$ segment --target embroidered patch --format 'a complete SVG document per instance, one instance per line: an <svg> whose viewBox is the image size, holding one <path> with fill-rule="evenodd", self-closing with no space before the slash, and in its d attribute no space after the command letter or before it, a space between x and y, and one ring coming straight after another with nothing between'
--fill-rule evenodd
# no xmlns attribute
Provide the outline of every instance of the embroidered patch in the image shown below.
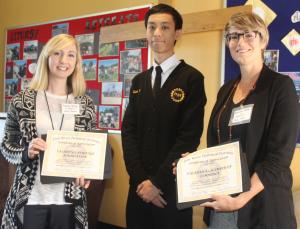
<svg viewBox="0 0 300 229"><path fill-rule="evenodd" d="M132 93L135 94L137 94L141 92L141 89L137 89L135 90L133 89Z"/></svg>
<svg viewBox="0 0 300 229"><path fill-rule="evenodd" d="M185 95L184 91L180 88L176 88L172 90L171 93L171 98L173 101L178 103L183 101L185 96Z"/></svg>

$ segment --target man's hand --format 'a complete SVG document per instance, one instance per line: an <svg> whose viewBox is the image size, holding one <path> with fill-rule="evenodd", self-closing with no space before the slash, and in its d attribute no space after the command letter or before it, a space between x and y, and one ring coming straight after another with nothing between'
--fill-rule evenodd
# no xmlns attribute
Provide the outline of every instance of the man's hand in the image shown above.
<svg viewBox="0 0 300 229"><path fill-rule="evenodd" d="M172 168L173 166L172 170L174 176L175 175L177 174L177 163L179 159L177 160L172 163ZM187 156L191 153L187 152L182 154L181 155L182 158Z"/></svg>
<svg viewBox="0 0 300 229"><path fill-rule="evenodd" d="M164 208L167 203L162 197L163 196L159 195L158 196L154 198L151 202L152 204L160 208Z"/></svg>
<svg viewBox="0 0 300 229"><path fill-rule="evenodd" d="M139 197L143 199L144 201L148 203L152 201L155 197L161 194L162 194L162 192L152 184L152 182L148 179L139 184L136 191Z"/></svg>
<svg viewBox="0 0 300 229"><path fill-rule="evenodd" d="M148 179L139 184L137 188L137 195L147 203L151 203L150 202L156 206L162 208L167 204L165 200L163 199L161 195L163 194L160 189L158 189L154 184L153 186L152 182Z"/></svg>

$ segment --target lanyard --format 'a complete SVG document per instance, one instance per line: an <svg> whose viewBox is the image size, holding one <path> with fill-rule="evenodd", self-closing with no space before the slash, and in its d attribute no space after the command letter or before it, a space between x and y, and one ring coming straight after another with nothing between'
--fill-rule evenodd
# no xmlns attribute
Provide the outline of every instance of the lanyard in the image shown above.
<svg viewBox="0 0 300 229"><path fill-rule="evenodd" d="M52 116L51 114L49 105L47 97L45 90L44 89L44 94L47 105L48 111L50 117L52 128L53 131L54 129L54 128ZM59 130L61 130L64 118L64 114L63 113L62 117ZM68 94L67 93L66 104L68 99Z"/></svg>
<svg viewBox="0 0 300 229"><path fill-rule="evenodd" d="M229 99L233 99L234 94L240 81L239 79L234 85L225 103L220 110L217 117L217 131L218 143L221 144L220 129L220 120L223 113L225 109L226 108L229 101ZM240 104L241 107L245 101L254 89L255 89L256 83L255 84L253 87L243 99L239 102ZM232 139L232 127L234 126L229 126L229 141L233 140Z"/></svg>

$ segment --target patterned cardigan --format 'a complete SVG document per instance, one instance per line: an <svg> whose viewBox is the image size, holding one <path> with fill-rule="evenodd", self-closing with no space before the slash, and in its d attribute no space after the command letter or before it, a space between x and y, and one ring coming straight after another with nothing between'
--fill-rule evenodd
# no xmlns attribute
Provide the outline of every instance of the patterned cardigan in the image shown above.
<svg viewBox="0 0 300 229"><path fill-rule="evenodd" d="M32 160L28 158L28 149L29 143L32 139L37 137L36 116L36 99L37 91L27 89L19 93L13 97L8 111L5 129L5 135L1 147L1 151L5 158L11 163L17 166L14 182L9 194L5 207L2 220L1 229L13 229L22 228L23 218L23 212L24 206L27 202L34 184L37 173L38 158ZM70 182L65 183L65 201L74 204L74 211L76 228L88 229L87 212L87 199L84 189L74 185ZM75 116L75 131L89 131L96 128L96 117L94 105L92 99L87 96L79 96L75 98L76 103L80 104L80 114Z"/></svg>

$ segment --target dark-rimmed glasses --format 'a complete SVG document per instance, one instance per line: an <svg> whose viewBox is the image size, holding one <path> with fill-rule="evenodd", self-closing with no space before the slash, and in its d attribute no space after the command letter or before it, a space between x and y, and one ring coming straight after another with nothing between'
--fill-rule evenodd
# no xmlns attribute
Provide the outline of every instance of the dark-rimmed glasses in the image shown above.
<svg viewBox="0 0 300 229"><path fill-rule="evenodd" d="M225 38L227 43L238 43L238 42L242 36L245 42L252 42L256 37L258 33L261 37L261 33L258 31L254 31L248 32L248 31L243 33L239 33L233 32L235 33L230 33L226 34Z"/></svg>

